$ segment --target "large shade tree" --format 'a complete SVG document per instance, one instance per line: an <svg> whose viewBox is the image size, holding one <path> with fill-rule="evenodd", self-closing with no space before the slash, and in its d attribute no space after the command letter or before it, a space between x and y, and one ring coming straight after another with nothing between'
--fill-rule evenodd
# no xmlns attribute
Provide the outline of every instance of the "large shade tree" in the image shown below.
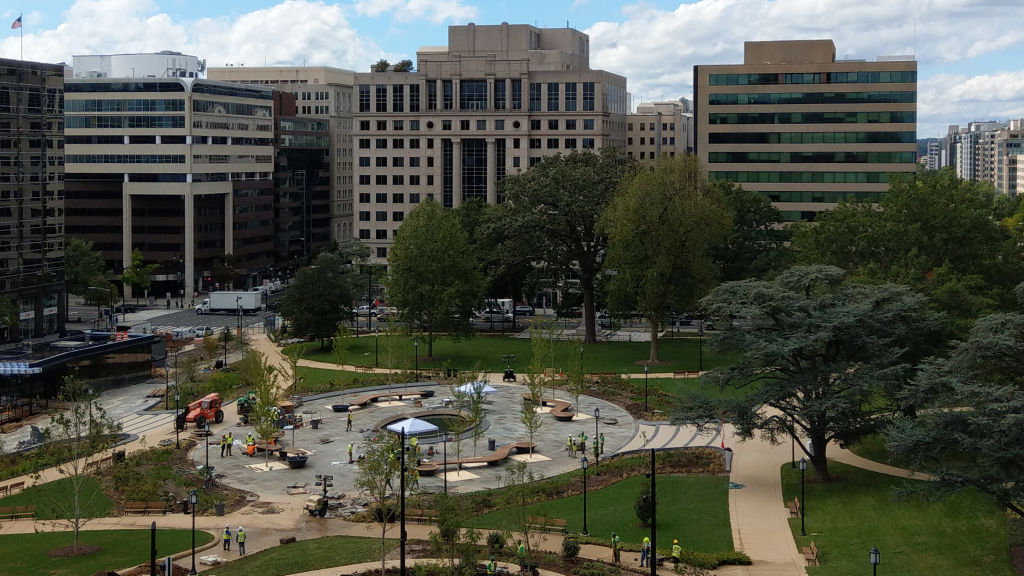
<svg viewBox="0 0 1024 576"><path fill-rule="evenodd" d="M429 199L412 210L403 223L388 255L389 268L386 283L391 304L398 308L401 318L411 328L423 332L426 337L428 356L432 356L432 345L438 332L446 332L456 338L472 336L471 316L483 297L483 279L468 237L459 223L457 215Z"/></svg>
<svg viewBox="0 0 1024 576"><path fill-rule="evenodd" d="M282 313L291 323L291 329L296 334L307 335L320 340L321 346L336 333L338 324L351 316L352 296L350 274L343 270L343 263L337 255L330 253L321 253L315 260L313 265L299 270L280 304Z"/></svg>
<svg viewBox="0 0 1024 576"><path fill-rule="evenodd" d="M615 309L637 310L646 318L650 331L649 362L658 362L658 334L669 312L673 310L689 310L717 279L718 273L711 257L710 248L724 241L730 228L731 215L719 190L709 185L699 160L691 155L659 160L652 171L639 171L612 201L601 222L609 237L607 267L615 273L611 277L611 300Z"/></svg>
<svg viewBox="0 0 1024 576"><path fill-rule="evenodd" d="M731 281L762 277L783 269L792 258L787 245L789 237L788 229L782 226L783 220L781 212L758 191L744 189L739 184L723 181L715 181L710 185L719 191L732 215L732 227L726 238L711 248L712 259L716 262L722 281Z"/></svg>
<svg viewBox="0 0 1024 576"><path fill-rule="evenodd" d="M747 394L710 399L684 398L683 408L676 418L686 420L725 417L733 421L740 437L752 437L758 433L770 442L780 442L793 436L806 437L812 445L801 444L819 479L828 480L827 444L834 440L848 441L875 424L876 417L891 410L881 399L903 384L913 362L912 355L939 328L940 318L928 309L925 297L902 285L875 285L844 283L845 271L832 266L791 267L772 280L747 280L721 284L702 300L705 308L722 326L709 340L713 349L742 351L740 362L711 372L711 378L721 386L746 390Z"/></svg>
<svg viewBox="0 0 1024 576"><path fill-rule="evenodd" d="M624 178L635 171L635 163L616 150L605 148L598 153L587 151L548 157L524 173L503 179L499 188L506 201L496 213L505 234L500 246L504 260L512 262L534 262L542 275L554 281L578 280L581 295L585 330L584 342L589 343L596 341L595 284L607 254L607 235L599 224L602 215L614 196Z"/></svg>
<svg viewBox="0 0 1024 576"><path fill-rule="evenodd" d="M954 345L948 356L932 358L925 362L914 380L904 391L907 401L924 408L914 417L903 417L896 420L888 432L887 444L890 451L913 468L934 475L936 482L918 483L915 488L936 496L975 488L1024 518L1024 430L1021 423L1024 403L1024 313L1014 312L989 315L979 319L965 340ZM1024 296L1024 285L1020 285L1017 292Z"/></svg>
<svg viewBox="0 0 1024 576"><path fill-rule="evenodd" d="M73 294L77 296L87 296L90 286L95 286L97 281L104 281L105 263L100 253L93 248L94 243L73 237L68 239L65 249L65 274L66 294ZM66 314L69 308L65 306Z"/></svg>

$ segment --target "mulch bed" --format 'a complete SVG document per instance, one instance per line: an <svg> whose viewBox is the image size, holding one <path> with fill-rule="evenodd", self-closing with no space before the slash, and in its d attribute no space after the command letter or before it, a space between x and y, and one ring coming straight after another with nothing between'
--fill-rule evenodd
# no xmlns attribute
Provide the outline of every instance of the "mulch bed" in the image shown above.
<svg viewBox="0 0 1024 576"><path fill-rule="evenodd" d="M81 544L77 549L73 546L66 546L53 549L47 552L47 556L54 558L69 558L83 556L95 553L104 549L100 546Z"/></svg>

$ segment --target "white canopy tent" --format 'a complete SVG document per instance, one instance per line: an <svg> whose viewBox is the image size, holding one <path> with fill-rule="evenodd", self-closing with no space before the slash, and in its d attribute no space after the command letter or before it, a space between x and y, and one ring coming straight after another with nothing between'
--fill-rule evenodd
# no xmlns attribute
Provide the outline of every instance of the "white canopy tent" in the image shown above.
<svg viewBox="0 0 1024 576"><path fill-rule="evenodd" d="M467 394L474 394L489 395L497 392L497 389L482 381L473 382L467 383L457 388L458 391Z"/></svg>
<svg viewBox="0 0 1024 576"><path fill-rule="evenodd" d="M408 418L388 425L387 430L397 434L404 432L406 436L419 435L423 435L437 433L440 429L435 425L426 421L414 418Z"/></svg>

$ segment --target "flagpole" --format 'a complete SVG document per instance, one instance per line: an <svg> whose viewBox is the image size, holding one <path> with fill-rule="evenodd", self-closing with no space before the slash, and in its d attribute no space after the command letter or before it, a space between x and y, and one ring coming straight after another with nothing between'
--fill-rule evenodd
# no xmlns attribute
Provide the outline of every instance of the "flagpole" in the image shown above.
<svg viewBox="0 0 1024 576"><path fill-rule="evenodd" d="M24 29L23 14L19 14L19 21L22 23L19 27L20 39L20 60L24 62L23 51L23 33Z"/></svg>

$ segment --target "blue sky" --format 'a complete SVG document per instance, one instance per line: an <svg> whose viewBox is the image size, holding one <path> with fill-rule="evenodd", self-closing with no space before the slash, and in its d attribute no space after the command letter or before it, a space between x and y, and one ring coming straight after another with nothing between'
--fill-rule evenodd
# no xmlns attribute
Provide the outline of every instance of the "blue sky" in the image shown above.
<svg viewBox="0 0 1024 576"><path fill-rule="evenodd" d="M880 55L915 54L919 62L919 137L942 135L950 123L1024 117L1024 27L1024 1L1018 0L722 0L683 1L655 0L617 2L606 0L349 0L338 2L307 0L37 0L31 3L6 0L1 7L0 57L19 58L19 31L9 29L9 23L24 12L24 57L31 60L69 63L73 54L85 54L176 50L206 58L210 66L296 64L327 65L364 71L376 59L414 59L419 46L447 44L447 26L454 24L528 23L543 27L571 26L586 31L591 36L591 66L627 76L634 103L690 96L693 64L740 63L744 40L833 38L840 57L872 59Z"/></svg>

